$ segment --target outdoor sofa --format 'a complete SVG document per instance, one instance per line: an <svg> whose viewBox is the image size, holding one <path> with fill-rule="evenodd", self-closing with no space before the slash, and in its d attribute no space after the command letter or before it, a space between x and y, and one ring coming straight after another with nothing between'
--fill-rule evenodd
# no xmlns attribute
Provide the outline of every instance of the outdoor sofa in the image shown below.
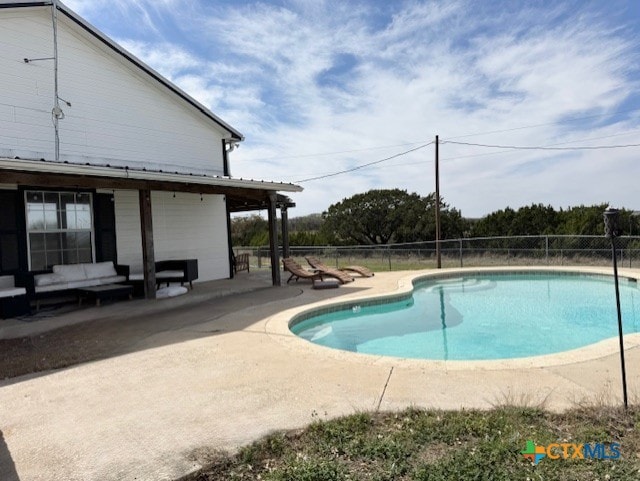
<svg viewBox="0 0 640 481"><path fill-rule="evenodd" d="M86 263L63 265L54 265L51 270L39 271L31 271L18 274L17 279L17 284L25 288L29 299L35 301L38 309L40 300L45 298L62 297L68 295L75 294L75 290L79 288L121 283L127 282L129 275L129 265L116 265L111 261L96 263Z"/></svg>
<svg viewBox="0 0 640 481"><path fill-rule="evenodd" d="M0 277L0 318L5 319L14 317L28 313L30 309L27 297L27 290L23 287L19 287L15 285L15 279L13 275L4 275Z"/></svg>
<svg viewBox="0 0 640 481"><path fill-rule="evenodd" d="M178 259L174 260L164 260L155 262L156 281L156 289L162 284L178 283L182 285L187 282L192 290L193 287L192 282L198 278L198 263L197 259ZM129 275L129 282L134 285L134 291L137 295L143 292L142 285L144 278L144 274L138 273Z"/></svg>
<svg viewBox="0 0 640 481"><path fill-rule="evenodd" d="M187 259L185 260L168 260L158 261L155 263L156 277L156 283L159 285L165 282L167 286L172 282L180 282L181 285L188 282L192 290L193 287L192 282L198 278L198 264L197 259Z"/></svg>

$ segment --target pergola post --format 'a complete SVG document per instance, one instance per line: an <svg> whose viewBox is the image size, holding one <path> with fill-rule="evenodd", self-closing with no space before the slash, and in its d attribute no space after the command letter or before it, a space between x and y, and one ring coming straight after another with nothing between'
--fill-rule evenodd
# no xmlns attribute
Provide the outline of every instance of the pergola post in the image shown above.
<svg viewBox="0 0 640 481"><path fill-rule="evenodd" d="M155 261L152 220L151 191L148 189L141 190L139 192L140 217L142 244L144 283L144 291L146 299L156 299L156 284Z"/></svg>
<svg viewBox="0 0 640 481"><path fill-rule="evenodd" d="M226 222L227 226L228 259L229 265L229 278L233 279L235 275L233 257L234 259L231 226L231 214L229 206L229 199L225 195Z"/></svg>
<svg viewBox="0 0 640 481"><path fill-rule="evenodd" d="M279 287L281 283L280 274L278 243L277 214L276 206L277 198L275 191L268 194L268 216L269 232L270 250L272 279L272 284Z"/></svg>
<svg viewBox="0 0 640 481"><path fill-rule="evenodd" d="M286 258L290 257L289 239L288 218L288 209L286 205L281 207L281 225L282 237L283 253L283 257Z"/></svg>

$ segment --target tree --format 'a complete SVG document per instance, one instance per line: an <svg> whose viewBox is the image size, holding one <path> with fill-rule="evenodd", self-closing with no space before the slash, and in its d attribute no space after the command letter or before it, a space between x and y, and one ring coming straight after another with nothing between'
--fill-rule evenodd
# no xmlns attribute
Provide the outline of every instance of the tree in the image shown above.
<svg viewBox="0 0 640 481"><path fill-rule="evenodd" d="M545 206L542 204L533 204L530 206L521 207L516 211L509 207L494 212L476 222L473 227L471 235L476 237L540 235L556 233L560 222L560 214L556 212L552 206Z"/></svg>
<svg viewBox="0 0 640 481"><path fill-rule="evenodd" d="M267 245L269 241L268 236L268 222L260 216L255 214L247 217L236 217L231 220L231 230L232 244L236 246L258 246Z"/></svg>
<svg viewBox="0 0 640 481"><path fill-rule="evenodd" d="M435 239L435 197L433 193L425 197L421 197L417 194L398 189L388 189L384 190L373 190L350 197L330 206L324 214L323 232L328 240L333 236L335 244L382 244L431 240ZM462 236L467 227L467 223L462 218L459 211L450 208L441 201L441 228L442 238Z"/></svg>
<svg viewBox="0 0 640 481"><path fill-rule="evenodd" d="M604 229L603 213L607 208L608 204L603 203L598 205L588 206L583 205L569 208L565 211L561 211L560 216L562 220L557 232L558 234L577 235L603 235ZM629 216L625 216L625 221L621 226L628 225Z"/></svg>

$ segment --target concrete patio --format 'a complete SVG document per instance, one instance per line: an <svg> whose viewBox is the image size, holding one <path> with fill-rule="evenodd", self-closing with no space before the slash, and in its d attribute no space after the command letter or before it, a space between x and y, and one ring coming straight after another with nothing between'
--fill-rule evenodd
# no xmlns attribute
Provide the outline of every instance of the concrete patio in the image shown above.
<svg viewBox="0 0 640 481"><path fill-rule="evenodd" d="M57 326L79 323L84 319L149 318L145 337L126 353L64 369L0 381L0 480L173 480L201 466L213 450L237 448L273 430L303 427L315 418L328 418L365 410L390 410L416 406L450 409L486 408L509 401L544 405L559 411L583 401L609 401L619 395L619 358L613 342L606 341L585 352L537 363L470 363L405 360L341 352L316 346L291 335L286 328L286 320L309 305L399 291L409 287L408 272L377 273L372 279L359 279L338 289L314 291L306 281L279 288L267 287L269 280L259 273L197 286L191 294L180 298L158 301L131 301L83 309L51 322ZM640 340L637 334L628 336L627 362L629 386L633 395L640 379ZM27 323L12 321L0 329L0 336L11 337L33 334L50 320Z"/></svg>

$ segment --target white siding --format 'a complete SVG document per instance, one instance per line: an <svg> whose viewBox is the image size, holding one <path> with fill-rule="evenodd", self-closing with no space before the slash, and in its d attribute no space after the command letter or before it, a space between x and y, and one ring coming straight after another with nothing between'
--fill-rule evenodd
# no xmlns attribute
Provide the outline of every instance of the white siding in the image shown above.
<svg viewBox="0 0 640 481"><path fill-rule="evenodd" d="M224 197L219 195L204 195L202 202L199 195L195 194L176 193L176 197L170 192L152 192L152 214L155 254L157 260L198 258L199 281L218 279L229 277L226 214ZM118 263L130 265L132 272L142 272L142 254L138 191L115 191L116 232L118 255Z"/></svg>
<svg viewBox="0 0 640 481"><path fill-rule="evenodd" d="M123 58L113 55L110 49L59 13L59 96L71 103L71 107L60 103L66 117L60 121L60 159L72 162L86 162L172 171L217 174L223 174L222 138L229 135L223 129ZM23 58L51 57L53 53L52 24L49 8L20 8L0 11L0 125L0 156L54 159L54 132L51 115L54 96L53 62L49 60L24 63Z"/></svg>

